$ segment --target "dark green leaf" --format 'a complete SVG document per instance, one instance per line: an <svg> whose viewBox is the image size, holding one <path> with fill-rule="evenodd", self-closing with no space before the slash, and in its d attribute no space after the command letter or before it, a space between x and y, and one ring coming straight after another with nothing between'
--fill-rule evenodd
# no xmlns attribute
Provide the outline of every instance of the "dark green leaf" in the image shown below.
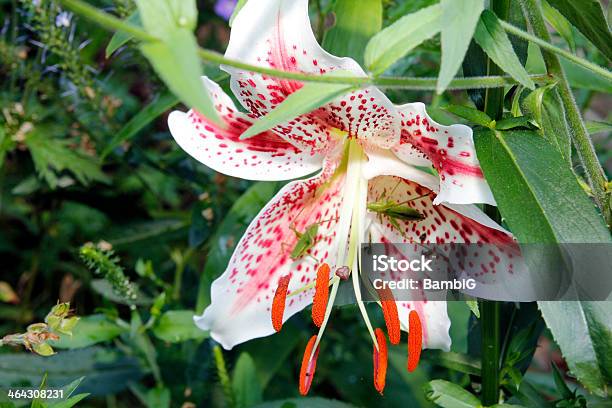
<svg viewBox="0 0 612 408"><path fill-rule="evenodd" d="M423 387L428 399L437 405L444 408L467 408L480 407L481 405L478 398L460 386L451 382L443 380L432 380Z"/></svg>
<svg viewBox="0 0 612 408"><path fill-rule="evenodd" d="M122 143L131 139L141 130L164 112L179 102L177 97L169 93L164 93L156 98L149 104L146 106L124 125L108 144L104 149L101 155L102 159L103 159L118 146Z"/></svg>
<svg viewBox="0 0 612 408"><path fill-rule="evenodd" d="M475 41L479 44L493 62L523 85L532 90L535 86L529 75L519 60L505 31L501 26L495 14L486 9L482 14L478 22L474 36Z"/></svg>
<svg viewBox="0 0 612 408"><path fill-rule="evenodd" d="M423 353L423 360L429 361L433 364L467 374L479 376L481 375L481 365L480 360L466 354L451 352L445 352L437 350L429 350Z"/></svg>
<svg viewBox="0 0 612 408"><path fill-rule="evenodd" d="M463 61L477 24L479 20L479 17L484 8L484 0L466 0L462 1L448 0L441 0L440 5L442 7L441 28L442 59L437 86L437 93L440 94L444 91L456 74Z"/></svg>
<svg viewBox="0 0 612 408"><path fill-rule="evenodd" d="M485 131L478 132L475 139L477 154L483 170L495 197L501 213L512 231L521 243L610 242L610 235L601 217L578 183L574 175L560 154L535 132L525 131L512 131L504 132Z"/></svg>
<svg viewBox="0 0 612 408"><path fill-rule="evenodd" d="M103 315L98 314L83 317L79 320L73 332L72 336L65 335L61 335L59 340L48 342L55 348L60 348L73 349L87 347L102 342L111 340L127 330L121 327Z"/></svg>
<svg viewBox="0 0 612 408"><path fill-rule="evenodd" d="M586 302L570 301L562 302L542 301L538 304L547 325L551 331L556 342L559 346L572 374L590 391L601 397L607 397L607 384L612 383L612 316L610 312L611 302Z"/></svg>
<svg viewBox="0 0 612 408"><path fill-rule="evenodd" d="M153 329L153 334L158 338L165 341L173 343L194 339L203 339L208 337L208 333L198 328L195 324L193 318L194 312L190 310L172 310L164 313L157 321Z"/></svg>
<svg viewBox="0 0 612 408"><path fill-rule="evenodd" d="M546 0L542 0L542 8L544 16L546 20L563 38L567 43L573 53L575 53L576 49L576 45L571 25L567 19L556 9L549 4Z"/></svg>
<svg viewBox="0 0 612 408"><path fill-rule="evenodd" d="M122 31L117 31L112 37L107 46L105 52L105 57L109 58L114 52L134 37L130 34L126 33ZM141 27L142 25L140 18L139 12L137 10L125 19L125 22L131 25Z"/></svg>
<svg viewBox="0 0 612 408"><path fill-rule="evenodd" d="M361 64L363 63L363 56L365 47L372 36L379 32L382 26L382 18L383 10L381 0L363 0L356 2L353 0L337 0L334 5L332 10L335 15L335 25L325 33L323 41L323 48L334 55L351 57Z"/></svg>
<svg viewBox="0 0 612 408"><path fill-rule="evenodd" d="M350 85L340 84L318 83L306 83L303 87L290 95L274 109L264 116L260 118L239 137L242 139L247 139L286 121L290 120L324 105L339 96L350 92L354 87ZM324 75L335 76L346 75L347 71L335 71Z"/></svg>
<svg viewBox="0 0 612 408"><path fill-rule="evenodd" d="M553 374L554 381L558 391L562 398L565 399L572 398L574 395L568 387L564 380L562 375L559 370L557 366L553 361L551 363Z"/></svg>
<svg viewBox="0 0 612 408"><path fill-rule="evenodd" d="M495 125L495 129L500 130L507 130L519 127L524 127L528 126L530 122L528 117L522 116L516 117L510 117L497 121Z"/></svg>
<svg viewBox="0 0 612 408"><path fill-rule="evenodd" d="M569 81L571 86L610 94L612 91L612 82L592 71L563 58L560 58L561 63Z"/></svg>
<svg viewBox="0 0 612 408"><path fill-rule="evenodd" d="M579 1L573 0L548 0L549 4L558 10L564 16L608 58L608 60L612 60L612 38L607 21L602 9L601 3L597 0L583 0Z"/></svg>
<svg viewBox="0 0 612 408"><path fill-rule="evenodd" d="M446 110L473 123L478 124L485 127L491 127L493 120L485 113L476 109L467 106L459 105L450 105L443 108Z"/></svg>
<svg viewBox="0 0 612 408"><path fill-rule="evenodd" d="M239 357L234 368L232 378L232 387L234 391L235 400L237 408L247 408L262 402L262 398L263 390L257 375L255 364L253 360L249 354L242 352Z"/></svg>
<svg viewBox="0 0 612 408"><path fill-rule="evenodd" d="M366 66L375 74L379 74L383 72L390 66L424 41L432 37L440 31L441 27L442 8L436 4L403 17L374 36L367 44L364 57Z"/></svg>

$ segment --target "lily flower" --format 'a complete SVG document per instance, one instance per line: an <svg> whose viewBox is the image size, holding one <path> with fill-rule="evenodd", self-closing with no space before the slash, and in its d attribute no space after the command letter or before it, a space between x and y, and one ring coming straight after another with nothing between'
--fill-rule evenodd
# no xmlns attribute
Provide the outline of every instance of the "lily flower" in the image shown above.
<svg viewBox="0 0 612 408"><path fill-rule="evenodd" d="M227 66L221 67L231 75L231 91L247 112L241 112L219 86L205 77L203 81L226 127L220 127L194 110L171 113L168 126L177 143L198 161L223 174L251 180L293 180L318 172L315 176L287 183L253 220L237 246L224 273L212 285L211 304L194 322L227 350L244 341L276 333L287 319L312 304L312 318L319 331L307 344L300 375L300 392L306 395L312 382L320 343L340 281L351 278L357 303L373 343L374 385L381 394L385 384L387 337L381 329L372 327L359 289L360 244L366 242L457 243L513 243L512 236L471 203L495 203L476 158L471 128L462 125L442 126L430 118L421 102L395 106L378 88L370 87L348 93L326 105L245 140L239 136L259 118L275 108L304 84L294 80L279 79ZM225 57L265 67L319 75L335 70L347 70L360 77L366 74L354 60L330 55L318 45L310 26L307 0L248 1L236 17ZM381 301L389 339L392 344L400 343L401 330L409 331L408 370L415 370L422 348L450 349L449 321L445 301ZM398 205L407 216L382 212L376 205L383 198ZM504 254L492 254L489 259L500 271L509 269ZM438 177L419 169L424 167L434 167Z"/></svg>

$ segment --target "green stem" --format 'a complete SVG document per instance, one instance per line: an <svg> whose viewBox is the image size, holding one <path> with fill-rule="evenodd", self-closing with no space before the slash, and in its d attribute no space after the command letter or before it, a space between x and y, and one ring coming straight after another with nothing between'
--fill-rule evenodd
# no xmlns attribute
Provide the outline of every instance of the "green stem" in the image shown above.
<svg viewBox="0 0 612 408"><path fill-rule="evenodd" d="M548 73L558 80L558 91L564 106L567 120L572 130L571 136L595 199L602 212L607 223L610 224L612 217L607 189L607 179L597 156L593 145L579 110L559 59L549 44L550 36L547 30L539 3L535 0L521 0L524 11L533 31L539 38L534 42L543 48L543 56ZM588 63L596 68L592 70L598 72L612 81L612 75L607 71L593 64ZM557 53L575 62L574 56L566 51L560 50L564 53Z"/></svg>
<svg viewBox="0 0 612 408"><path fill-rule="evenodd" d="M504 87L488 89L485 92L485 102L484 111L493 119L498 120L502 118L504 97ZM509 0L493 0L490 4L493 12L501 19L506 19L509 12ZM487 76L494 75L498 75L504 72L488 57L486 58L487 64Z"/></svg>
<svg viewBox="0 0 612 408"><path fill-rule="evenodd" d="M534 31L539 36L535 36L518 28L500 19L501 26L509 33L534 43L550 53L559 55L602 76L608 80L612 80L612 72L600 66L560 48L555 46L550 43L550 37L547 30L545 36L541 34L534 26ZM525 4L534 2L532 0L522 0ZM543 17L539 16L542 18L542 24L544 24ZM532 23L531 16L529 18Z"/></svg>
<svg viewBox="0 0 612 408"><path fill-rule="evenodd" d="M500 339L500 303L495 301L481 300L480 305L482 336L482 392L481 401L483 405L488 406L497 404L499 399L499 383Z"/></svg>
<svg viewBox="0 0 612 408"><path fill-rule="evenodd" d="M284 71L254 65L231 59L225 58L221 53L199 47L198 54L204 61L236 68L247 71L260 73L278 78L291 79L300 81L354 85L360 87L374 85L385 88L397 88L419 90L436 90L437 78L392 77L372 77L368 76L358 77L334 76L326 76ZM159 41L157 37L152 36L142 29L127 23L107 13L101 11L79 0L59 0L66 8L96 23L107 30L122 31L131 35L137 40L146 42ZM454 79L447 88L452 90L501 87L519 83L509 76L492 76L490 77L471 77ZM551 83L547 75L532 75L532 81L541 84Z"/></svg>
<svg viewBox="0 0 612 408"><path fill-rule="evenodd" d="M227 370L225 362L221 348L218 345L213 347L213 354L217 370L217 374L225 397L227 406L231 407L235 407L236 405L234 398L234 394L229 374Z"/></svg>

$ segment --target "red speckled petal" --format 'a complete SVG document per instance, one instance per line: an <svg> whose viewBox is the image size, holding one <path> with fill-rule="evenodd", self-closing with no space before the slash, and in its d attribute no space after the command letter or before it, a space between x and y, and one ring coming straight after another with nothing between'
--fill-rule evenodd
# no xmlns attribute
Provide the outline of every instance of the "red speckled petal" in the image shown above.
<svg viewBox="0 0 612 408"><path fill-rule="evenodd" d="M344 173L331 177L340 159L336 156L334 161L328 161L322 173L313 178L289 183L271 200L250 225L235 250L226 270L211 286L212 302L203 315L195 319L197 325L204 330L210 330L211 336L227 349L245 341L274 333L270 313L274 293L282 276L290 275L289 292L299 289L316 279L317 262L311 257L306 255L296 260L291 259L290 254L297 241L296 235L290 228L292 224L302 233L309 225L320 222L315 244L308 253L322 262L333 263L335 236L344 183ZM284 320L301 310L312 302L314 288L287 298Z"/></svg>
<svg viewBox="0 0 612 408"><path fill-rule="evenodd" d="M409 312L415 309L421 318L423 339L422 348L439 349L446 351L450 351L451 341L449 331L451 323L447 313L447 303L443 301L397 301L398 313L400 321L401 329L408 332Z"/></svg>
<svg viewBox="0 0 612 408"><path fill-rule="evenodd" d="M241 10L234 22L229 44L225 56L252 64L275 69L319 75L335 70L346 70L357 76L366 76L361 67L352 59L335 57L321 48L314 37L309 21L307 0L268 0L248 2ZM329 127L335 127L382 147L390 147L399 141L399 116L396 109L383 93L372 86L338 98L330 104L274 128L277 133L303 150L311 149L317 152L328 150L331 137ZM244 107L257 117L263 116L278 105L290 94L302 87L303 83L293 80L278 79L226 66L221 67L231 74L231 88Z"/></svg>
<svg viewBox="0 0 612 408"><path fill-rule="evenodd" d="M398 157L410 164L422 165L414 161L415 150L428 158L440 175L440 191L435 200L435 205L442 202L459 204L474 203L481 203L496 204L491 191L483 176L476 154L471 129L463 125L444 126L437 123L430 118L425 109L425 105L421 103L412 103L397 107L402 117L401 125L402 127L400 143L392 149Z"/></svg>
<svg viewBox="0 0 612 408"><path fill-rule="evenodd" d="M248 139L240 140L239 135L253 123L253 119L238 111L231 100L216 83L204 78L204 84L214 101L216 109L226 125L226 129L221 129L203 116L192 110L186 113L178 111L171 112L168 121L170 131L180 147L197 160L211 168L227 175L253 180L284 180L298 178L315 172L321 168L323 159L320 155L306 152L295 147L274 133L265 132Z"/></svg>

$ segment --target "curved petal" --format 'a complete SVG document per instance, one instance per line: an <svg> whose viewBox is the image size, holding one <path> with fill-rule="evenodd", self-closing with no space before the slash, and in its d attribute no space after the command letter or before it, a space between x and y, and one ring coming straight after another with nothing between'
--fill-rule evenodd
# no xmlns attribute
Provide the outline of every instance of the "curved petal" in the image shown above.
<svg viewBox="0 0 612 408"><path fill-rule="evenodd" d="M253 119L238 111L232 101L217 84L207 78L203 78L205 87L212 97L219 115L226 125L224 130L195 111L191 110L187 113L175 111L170 114L168 122L171 133L180 147L197 160L211 168L226 175L253 180L285 180L297 178L313 173L321 168L323 160L321 156L300 150L272 132L265 132L245 140L240 140L240 134L253 123Z"/></svg>
<svg viewBox="0 0 612 408"><path fill-rule="evenodd" d="M225 57L268 68L319 75L336 70L348 71L356 76L367 75L353 59L336 57L323 50L317 42L312 31L308 15L308 0L269 0L248 2L240 11L234 23ZM399 140L399 116L394 106L381 91L373 86L340 97L328 105L272 129L290 142L303 149L311 149L318 152L326 150L331 139L330 127L334 127L384 147L390 147ZM227 66L221 67L231 75L231 88L243 106L256 117L262 116L277 106L290 94L301 88L302 83L294 80L279 79Z"/></svg>
<svg viewBox="0 0 612 408"><path fill-rule="evenodd" d="M250 225L238 244L224 273L211 286L211 305L205 310L203 315L195 318L196 324L204 330L210 330L211 336L225 348L229 349L242 342L274 333L271 318L271 306L280 278L290 274L289 293L301 289L316 279L317 262L326 260L335 253L333 246L341 203L344 180L344 173L334 173L339 161L328 161L321 175L308 179L289 183L271 200ZM290 255L298 239L292 227L301 232L314 223L320 223L314 245L307 254L293 260ZM287 298L283 321L311 303L314 292L312 288Z"/></svg>
<svg viewBox="0 0 612 408"><path fill-rule="evenodd" d="M440 191L434 203L438 204L443 202L460 204L473 203L481 203L496 204L488 184L485 180L476 155L471 128L463 125L442 126L431 119L425 109L425 105L421 103L412 103L397 107L402 119L402 126L400 143L393 148L394 153L400 158L410 164L420 165L411 161L416 152L420 152L432 162L440 177Z"/></svg>

